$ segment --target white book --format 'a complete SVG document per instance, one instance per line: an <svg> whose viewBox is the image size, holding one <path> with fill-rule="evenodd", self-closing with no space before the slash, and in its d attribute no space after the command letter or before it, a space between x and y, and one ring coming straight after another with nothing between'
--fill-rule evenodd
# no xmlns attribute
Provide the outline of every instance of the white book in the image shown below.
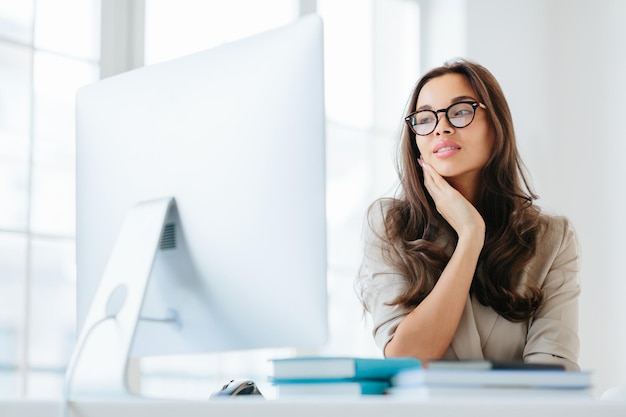
<svg viewBox="0 0 626 417"><path fill-rule="evenodd" d="M462 398L508 398L515 397L551 399L551 398L584 399L594 398L592 390L588 388L557 388L553 389L504 387L450 387L428 386L417 386L413 387L393 387L388 389L386 393L391 396L408 398L420 400L437 399Z"/></svg>
<svg viewBox="0 0 626 417"><path fill-rule="evenodd" d="M392 380L392 385L399 387L433 386L454 387L502 387L565 388L591 388L591 376L589 372L582 372L550 370L463 370L443 369L439 370L431 369L401 370Z"/></svg>
<svg viewBox="0 0 626 417"><path fill-rule="evenodd" d="M423 367L429 369L478 370L558 370L564 371L565 369L562 365L545 363L537 363L518 361L481 360L432 360L423 362Z"/></svg>

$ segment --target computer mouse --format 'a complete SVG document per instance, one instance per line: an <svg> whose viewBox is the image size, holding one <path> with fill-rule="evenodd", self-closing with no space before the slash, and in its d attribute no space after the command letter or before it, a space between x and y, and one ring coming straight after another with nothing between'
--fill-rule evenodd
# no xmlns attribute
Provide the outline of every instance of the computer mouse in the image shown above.
<svg viewBox="0 0 626 417"><path fill-rule="evenodd" d="M257 395L263 396L262 395L256 384L252 380L241 379L239 380L232 380L226 384L219 390L215 392L211 395L211 398L219 397L232 396Z"/></svg>

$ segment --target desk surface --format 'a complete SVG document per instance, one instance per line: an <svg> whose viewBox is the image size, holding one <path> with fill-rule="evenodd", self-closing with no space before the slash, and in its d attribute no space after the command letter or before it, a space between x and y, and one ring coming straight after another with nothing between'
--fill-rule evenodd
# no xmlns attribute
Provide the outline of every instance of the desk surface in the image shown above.
<svg viewBox="0 0 626 417"><path fill-rule="evenodd" d="M361 417L379 417L389 415L404 415L484 417L496 416L519 417L552 417L560 415L571 417L626 417L626 401L604 401L592 399L559 400L547 399L531 399L517 398L427 400L422 401L400 398L381 397L356 399L319 397L306 399L270 400L239 398L199 401L154 400L144 399L104 400L81 400L72 403L69 415L73 417L181 417L204 417L212 415L270 417L320 417L348 416L357 415ZM0 416L15 417L60 417L61 405L59 401L0 400Z"/></svg>

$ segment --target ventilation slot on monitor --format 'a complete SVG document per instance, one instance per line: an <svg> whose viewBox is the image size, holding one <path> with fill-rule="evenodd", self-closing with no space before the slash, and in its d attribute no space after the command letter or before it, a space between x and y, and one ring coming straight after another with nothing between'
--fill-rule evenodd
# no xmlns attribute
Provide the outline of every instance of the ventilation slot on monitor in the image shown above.
<svg viewBox="0 0 626 417"><path fill-rule="evenodd" d="M174 223L169 223L164 225L163 231L161 237L160 244L159 248L163 250L168 249L176 249L176 232Z"/></svg>

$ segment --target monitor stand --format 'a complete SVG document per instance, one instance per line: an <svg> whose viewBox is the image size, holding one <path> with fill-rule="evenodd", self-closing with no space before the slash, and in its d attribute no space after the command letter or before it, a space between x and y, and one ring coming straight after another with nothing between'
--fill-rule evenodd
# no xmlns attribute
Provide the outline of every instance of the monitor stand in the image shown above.
<svg viewBox="0 0 626 417"><path fill-rule="evenodd" d="M93 396L104 397L126 396L136 394L129 389L127 376L130 352L137 327L148 283L156 255L163 238L167 236L164 232L171 219L178 220L178 214L174 198L164 198L140 203L129 211L125 220L88 311L66 371L64 390L64 400ZM162 321L175 321L176 317L164 317Z"/></svg>

